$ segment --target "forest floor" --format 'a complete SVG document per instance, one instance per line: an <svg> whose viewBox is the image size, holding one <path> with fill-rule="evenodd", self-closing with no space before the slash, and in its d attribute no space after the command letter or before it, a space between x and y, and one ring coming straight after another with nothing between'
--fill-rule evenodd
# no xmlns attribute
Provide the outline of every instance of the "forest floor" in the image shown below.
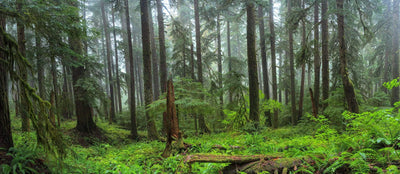
<svg viewBox="0 0 400 174"><path fill-rule="evenodd" d="M23 154L28 151L40 159L46 159L45 164L55 173L184 173L218 173L228 167L229 163L188 162L194 155L211 156L209 157L257 155L274 156L269 159L263 158L256 169L246 168L245 172L260 172L266 170L273 174L275 170L282 173L397 173L400 159L398 144L400 137L400 128L389 131L396 134L393 139L386 134L383 126L379 127L379 122L369 120L368 127L354 130L354 124L350 130L339 132L325 123L323 118L312 123L302 123L294 127L285 127L274 130L267 128L251 133L240 131L232 131L228 132L185 137L184 142L192 145L181 153L176 152L171 157L163 159L161 155L165 147L165 142L157 141L148 141L142 140L138 142L129 139L130 131L122 128L115 124L111 125L105 122L96 122L102 130L106 139L99 140L95 138L74 136L72 130L76 123L72 121L62 122L62 127L68 147L68 154L60 165L40 150L40 146L36 145L35 132L21 133L18 123L18 119L13 119L13 128L15 147ZM383 124L389 129L399 125L399 121L394 125ZM81 138L85 139L89 144L80 144ZM139 132L140 136L145 137L145 132Z"/></svg>

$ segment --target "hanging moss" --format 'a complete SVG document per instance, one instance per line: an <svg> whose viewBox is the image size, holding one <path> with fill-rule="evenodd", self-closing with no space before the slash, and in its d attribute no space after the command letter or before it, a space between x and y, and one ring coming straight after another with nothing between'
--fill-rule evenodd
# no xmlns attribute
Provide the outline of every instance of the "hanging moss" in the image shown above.
<svg viewBox="0 0 400 174"><path fill-rule="evenodd" d="M8 71L12 81L20 83L25 91L24 95L28 100L28 115L36 132L37 140L38 144L42 145L45 151L53 155L57 158L61 158L65 157L66 151L66 145L63 140L61 132L50 122L48 114L51 106L49 102L44 100L36 94L36 89L32 88L26 81L22 79L19 73L12 68L14 64L19 70L30 70L32 66L30 64L25 57L24 58L18 50L18 45L13 37L7 33L0 27L0 39L3 39L5 43L5 47L0 50L6 54L6 62L8 65ZM37 111L33 109L33 108L37 108Z"/></svg>

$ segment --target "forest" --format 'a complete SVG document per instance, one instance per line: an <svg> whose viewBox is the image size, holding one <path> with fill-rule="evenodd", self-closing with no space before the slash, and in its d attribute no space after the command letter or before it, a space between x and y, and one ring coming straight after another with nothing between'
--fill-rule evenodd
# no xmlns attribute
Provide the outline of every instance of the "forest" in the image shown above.
<svg viewBox="0 0 400 174"><path fill-rule="evenodd" d="M309 173L313 174L332 173L400 173L400 71L399 66L400 0L0 0L0 174L73 173L125 174L148 173L283 173Z"/></svg>

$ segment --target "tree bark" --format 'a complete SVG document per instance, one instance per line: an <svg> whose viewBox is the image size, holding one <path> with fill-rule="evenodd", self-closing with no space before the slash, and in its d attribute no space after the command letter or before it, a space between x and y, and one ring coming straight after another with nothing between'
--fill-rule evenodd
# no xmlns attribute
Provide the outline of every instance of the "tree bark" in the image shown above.
<svg viewBox="0 0 400 174"><path fill-rule="evenodd" d="M149 7L149 17L150 29L151 47L152 67L153 93L153 101L158 100L160 95L159 72L158 67L159 69L157 54L157 49L155 40L154 27L152 14L151 5Z"/></svg>
<svg viewBox="0 0 400 174"><path fill-rule="evenodd" d="M110 116L110 124L116 121L115 114L115 109L114 90L114 86L112 68L111 48L111 42L109 29L109 25L108 18L105 13L105 5L103 0L101 3L102 20L103 22L104 31L106 39L107 60L108 74L109 82L110 96L109 100L111 101Z"/></svg>
<svg viewBox="0 0 400 174"><path fill-rule="evenodd" d="M19 86L20 92L19 96L20 98L20 109L22 121L22 132L26 132L30 130L30 119L29 121L30 110L28 102L28 95L26 90L23 86L22 82L20 82L20 88ZM25 36L25 27L22 21L18 20L17 23L17 29L18 45L21 56L26 57L26 48L25 41L26 43ZM21 75L22 80L26 82L28 81L28 77L27 70L26 68L19 67L20 77ZM19 13L23 13L22 10L23 4L26 2L23 0L17 0L17 10Z"/></svg>
<svg viewBox="0 0 400 174"><path fill-rule="evenodd" d="M126 60L129 60L129 69L130 73L129 86L131 92L130 93L129 97L130 101L131 101L129 105L131 122L131 135L130 135L132 139L137 139L138 137L137 127L136 118L136 113L135 86L135 74L133 60L133 50L132 46L133 46L132 42L131 29L130 24L129 5L128 0L124 0L125 16L126 24L127 38L126 38L128 45L128 54L129 58Z"/></svg>
<svg viewBox="0 0 400 174"><path fill-rule="evenodd" d="M265 95L265 99L266 101L270 99L268 70L268 63L266 55L266 48L264 26L264 16L263 7L260 5L258 8L259 27L260 41L261 58L262 62L263 83L263 91ZM264 114L267 119L266 125L270 126L274 125L274 123L271 117L271 113L270 111L266 111ZM272 53L272 48L271 51L271 56L273 56Z"/></svg>
<svg viewBox="0 0 400 174"><path fill-rule="evenodd" d="M43 60L41 53L41 38L38 31L36 30L35 29L35 33L36 51L36 58L37 72L38 84L39 96L43 99L45 99L45 93L44 76Z"/></svg>
<svg viewBox="0 0 400 174"><path fill-rule="evenodd" d="M195 21L196 42L196 51L198 70L198 80L202 85L203 83L203 79L202 64L201 45L201 37L200 28L199 9L199 5L198 0L194 0ZM205 122L204 115L200 114L198 116L200 131L203 133L209 133L210 131Z"/></svg>
<svg viewBox="0 0 400 174"><path fill-rule="evenodd" d="M75 97L75 107L77 118L77 122L76 129L80 132L86 133L90 133L97 130L97 126L93 121L93 117L90 111L90 107L89 103L86 99L85 101L86 89L78 85L78 81L84 78L87 74L84 66L77 62L81 62L79 56L73 56L72 59L78 65L72 67L72 73L73 89ZM82 42L79 35L82 31L78 28L73 28L69 35L69 44L71 48L76 54L81 55L83 50L82 49ZM74 12L74 22L79 23L79 16L78 12ZM72 6L78 8L78 2L70 2Z"/></svg>
<svg viewBox="0 0 400 174"><path fill-rule="evenodd" d="M391 74L391 70L392 68L390 64L391 53L392 49L392 38L389 34L385 34L384 38L383 38L385 41L385 49L384 58L383 77L383 81L386 82L390 81ZM392 4L391 0L384 0L383 2L386 7L385 14L385 19L388 19L388 24L386 24L386 28L385 26L386 31L391 31L392 27L392 25L390 25L392 22L391 15L392 9L391 11ZM382 88L385 93L388 94L388 89L384 87Z"/></svg>
<svg viewBox="0 0 400 174"><path fill-rule="evenodd" d="M336 0L338 12L337 14L338 32L339 47L340 69L345 96L347 103L348 109L350 112L357 113L359 112L359 107L357 102L353 84L350 79L349 76L347 68L346 51L345 39L344 33L345 35L344 25L344 21L343 8L344 0Z"/></svg>
<svg viewBox="0 0 400 174"><path fill-rule="evenodd" d="M113 32L114 42L115 55L116 75L116 82L117 92L118 110L120 114L122 111L122 104L121 93L121 89L119 73L119 63L118 52L116 36L115 19L115 8L114 6L112 13ZM122 20L121 23L124 23Z"/></svg>
<svg viewBox="0 0 400 174"><path fill-rule="evenodd" d="M328 52L329 40L328 18L329 16L327 12L328 4L327 6L327 1L322 1L321 6L321 25L322 39L321 37L322 43L322 99L324 103L323 105L323 109L324 109L329 105L325 102L329 97L329 75L329 56Z"/></svg>
<svg viewBox="0 0 400 174"><path fill-rule="evenodd" d="M320 95L320 69L321 63L319 51L320 46L319 43L319 3L315 3L314 8L314 95L314 100L316 113L318 114L319 101Z"/></svg>
<svg viewBox="0 0 400 174"><path fill-rule="evenodd" d="M301 79L300 88L299 105L298 116L296 119L296 121L301 119L303 112L303 106L304 94L305 76L305 68L306 64L305 59L306 61L306 56L305 52L303 52L301 60ZM301 45L304 50L306 47L306 32L305 19L302 19L302 38ZM300 8L305 9L305 4L304 0L302 0L302 4Z"/></svg>
<svg viewBox="0 0 400 174"><path fill-rule="evenodd" d="M218 79L219 89L222 91L223 85L223 79L222 74L223 76L222 67L222 58L221 41L221 35L220 20L220 16L218 13L217 22L217 45L218 69ZM220 105L220 119L222 120L224 119L223 104L224 106L223 96L223 92L221 92L220 97L219 95Z"/></svg>
<svg viewBox="0 0 400 174"><path fill-rule="evenodd" d="M150 140L154 140L158 139L158 135L155 123L153 117L152 117L147 109L152 102L153 97L152 82L152 76L151 65L152 67L151 58L151 44L150 37L149 10L148 6L150 1L146 0L140 0L141 15L142 33L142 39L143 59L143 63L144 71L143 69L144 81L145 99L146 117L147 125L148 137Z"/></svg>
<svg viewBox="0 0 400 174"><path fill-rule="evenodd" d="M293 43L293 24L289 22L288 26L289 44L289 52L290 72L290 86L291 106L292 116L291 118L292 124L295 125L297 124L297 118L296 120L297 115L296 108L296 99L295 80L295 73L294 62ZM289 0L287 1L288 5L288 15L291 15L292 7L292 0Z"/></svg>
<svg viewBox="0 0 400 174"><path fill-rule="evenodd" d="M8 151L9 148L13 147L13 142L11 128L10 113L9 109L8 90L8 71L10 68L8 63L8 57L4 52L0 51L0 151ZM4 33L6 28L6 19L4 15L0 14L0 31ZM6 44L2 35L0 35L0 48L3 49L7 49Z"/></svg>
<svg viewBox="0 0 400 174"><path fill-rule="evenodd" d="M400 28L399 15L399 0L395 0L394 2L393 0L393 28L392 39L393 37L392 45L393 53L392 51L393 57L393 63L392 74L392 78L398 78L400 74L399 69L399 32L398 32ZM392 90L391 103L393 107L395 105L393 104L399 101L399 87L394 87Z"/></svg>
<svg viewBox="0 0 400 174"><path fill-rule="evenodd" d="M160 79L161 91L162 93L166 92L167 72L166 55L165 40L164 21L163 12L162 8L163 4L162 4L161 0L157 0L158 21L159 43L160 63Z"/></svg>
<svg viewBox="0 0 400 174"><path fill-rule="evenodd" d="M231 52L231 43L230 28L230 21L227 21L227 38L228 60L228 70L230 74L232 71L232 67ZM229 103L232 103L233 99L233 94L229 93Z"/></svg>
<svg viewBox="0 0 400 174"><path fill-rule="evenodd" d="M272 76L272 91L273 97L272 95L273 100L277 101L277 73L276 62L275 43L276 39L275 38L275 32L274 21L273 4L273 0L269 0L269 6L270 4L269 11L269 18L270 38L271 56ZM274 128L278 128L279 126L278 114L278 110L276 109L275 108L272 122L273 129Z"/></svg>
<svg viewBox="0 0 400 174"><path fill-rule="evenodd" d="M256 49L255 42L256 44L255 29L255 12L254 3L252 2L247 2L246 6L247 16L247 61L248 67L249 85L250 107L250 112L249 116L250 120L255 122L256 126L259 124L259 98L258 79L257 68Z"/></svg>

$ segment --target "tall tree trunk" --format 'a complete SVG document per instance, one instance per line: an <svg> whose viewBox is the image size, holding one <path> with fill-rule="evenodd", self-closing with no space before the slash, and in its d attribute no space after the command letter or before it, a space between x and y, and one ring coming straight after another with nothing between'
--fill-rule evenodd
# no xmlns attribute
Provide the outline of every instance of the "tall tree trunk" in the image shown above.
<svg viewBox="0 0 400 174"><path fill-rule="evenodd" d="M273 0L269 0L269 6L270 4L269 11L269 18L270 38L271 56L272 76L272 91L273 97L272 95L273 100L277 101L277 79L276 62L275 43L275 32L274 21L273 4ZM278 110L276 109L275 108L274 112L272 124L273 128L278 128L279 124L278 115Z"/></svg>
<svg viewBox="0 0 400 174"><path fill-rule="evenodd" d="M159 69L157 53L157 49L155 40L154 27L152 13L151 4L149 7L149 15L150 31L151 45L152 67L153 93L154 94L153 97L154 100L158 100L160 95L159 72L158 67Z"/></svg>
<svg viewBox="0 0 400 174"><path fill-rule="evenodd" d="M37 73L38 83L39 95L43 100L45 97L45 92L44 77L43 60L41 53L41 38L38 31L36 30L35 29L35 33L36 51L36 57Z"/></svg>
<svg viewBox="0 0 400 174"><path fill-rule="evenodd" d="M247 18L247 61L248 67L249 85L250 107L250 112L249 116L250 120L255 122L256 126L259 124L259 96L258 81L257 66L256 51L255 20L255 12L254 3L252 2L247 2L246 6Z"/></svg>
<svg viewBox="0 0 400 174"><path fill-rule="evenodd" d="M297 115L296 108L296 99L295 80L295 73L294 62L293 43L293 24L289 22L288 26L289 44L289 52L290 72L290 86L291 104L292 116L291 120L293 125L296 125L297 123L297 118L296 120ZM287 3L288 1L288 15L291 15L292 11L292 0L288 0Z"/></svg>
<svg viewBox="0 0 400 174"><path fill-rule="evenodd" d="M392 48L392 39L391 35L387 34L386 33L383 39L385 40L385 49L384 58L383 77L383 81L386 82L390 81L391 74L391 70L392 68L390 62ZM390 18L392 17L391 15L392 9L391 11L392 4L391 0L384 0L383 2L386 7L385 14L385 19L388 19L389 21L385 28L386 31L391 31L392 27L392 25L390 25L393 20ZM384 91L387 95L388 93L388 89L384 87L383 88Z"/></svg>
<svg viewBox="0 0 400 174"><path fill-rule="evenodd" d="M13 147L13 142L11 128L10 113L9 109L8 90L8 71L10 68L8 63L8 57L4 52L0 51L0 151L8 151L9 148ZM0 31L4 33L6 28L6 20L5 16L0 14ZM3 49L7 49L5 43L4 39L1 35L0 38L0 48Z"/></svg>
<svg viewBox="0 0 400 174"><path fill-rule="evenodd" d="M393 31L392 35L393 41L392 45L393 53L393 63L392 74L392 78L398 78L400 74L399 69L399 32L398 32L400 28L399 15L399 0L395 0L394 2L393 0ZM392 89L392 91L391 102L392 106L397 102L399 101L399 87L396 87Z"/></svg>
<svg viewBox="0 0 400 174"><path fill-rule="evenodd" d="M30 119L29 121L30 110L28 102L28 96L27 92L23 86L22 82L20 82L20 88L19 86L20 92L19 96L20 98L20 109L22 120L22 131L25 132L30 130ZM25 41L26 43L25 36L25 29L24 24L19 19L17 22L17 29L18 43L19 51L21 54L21 56L26 57L26 50ZM28 78L27 69L25 68L19 67L20 75L23 81L27 82ZM17 0L17 11L22 14L22 7L25 2L24 0Z"/></svg>
<svg viewBox="0 0 400 174"><path fill-rule="evenodd" d="M339 48L340 68L340 72L342 77L342 81L344 90L345 97L347 102L348 109L350 112L357 113L359 112L359 107L357 102L353 84L350 79L349 76L347 69L346 50L345 40L344 36L345 32L344 25L344 21L343 8L344 0L336 0L338 12L337 13L338 32Z"/></svg>
<svg viewBox="0 0 400 174"><path fill-rule="evenodd" d="M228 70L230 74L232 71L232 67L231 52L231 43L230 28L230 22L228 19L227 24L227 38L228 60ZM229 93L229 103L232 103L233 99L233 97L231 93Z"/></svg>
<svg viewBox="0 0 400 174"><path fill-rule="evenodd" d="M149 30L150 32L149 15L149 7L148 9L149 1L147 0L140 0L141 15L142 33L142 39L143 59L143 63L144 71L143 69L144 81L145 99L146 117L147 125L148 137L150 140L154 140L158 139L158 135L154 119L152 117L147 109L152 102L153 97L152 82L152 76L151 65L152 67L151 58L151 46L150 35Z"/></svg>
<svg viewBox="0 0 400 174"><path fill-rule="evenodd" d="M329 56L328 52L329 40L328 21L328 17L327 8L328 8L327 1L322 1L321 6L321 25L322 39L321 37L322 45L322 99L324 103L323 105L323 109L324 109L329 105L325 102L329 97ZM318 105L318 103L315 104Z"/></svg>
<svg viewBox="0 0 400 174"><path fill-rule="evenodd" d="M55 117L56 113L58 115L56 111L57 106L58 106L56 102L57 102L58 87L57 82L57 74L56 65L55 56L51 56L51 71L52 79L53 89L50 96L51 105L51 110L52 114L50 114L50 119L52 123L54 126L56 125L55 120L56 119Z"/></svg>
<svg viewBox="0 0 400 174"><path fill-rule="evenodd" d="M130 91L131 91L129 96L130 100L131 101L129 106L130 110L131 126L131 138L133 139L137 139L138 137L136 118L136 117L135 88L135 74L133 60L133 48L130 24L129 5L128 0L124 0L125 16L125 20L127 21L123 21L126 23L127 38L126 38L128 45L128 54L129 58L127 59L130 63L129 64L130 77L129 84Z"/></svg>
<svg viewBox="0 0 400 174"><path fill-rule="evenodd" d="M298 116L296 119L296 120L300 120L302 116L303 112L303 106L304 94L305 76L305 71L306 61L305 63L306 56L304 52L301 56L302 56L301 60L304 62L301 62L301 77L300 90L299 103ZM302 19L302 38L301 45L304 50L306 46L306 32L305 19ZM304 0L302 0L302 9L305 9L305 4Z"/></svg>
<svg viewBox="0 0 400 174"><path fill-rule="evenodd" d="M265 100L269 100L270 99L269 86L268 67L268 63L266 55L266 48L264 26L264 16L263 7L260 5L258 8L259 27L260 41L260 46L262 63L263 83L263 91L265 95ZM264 113L267 120L266 125L271 126L273 125L273 122L271 116L271 112L267 111Z"/></svg>
<svg viewBox="0 0 400 174"><path fill-rule="evenodd" d="M158 20L158 25L159 39L160 66L160 78L161 92L165 93L166 92L167 78L167 70L166 57L165 38L163 12L162 8L163 4L162 4L161 0L157 0L157 4Z"/></svg>
<svg viewBox="0 0 400 174"><path fill-rule="evenodd" d="M197 57L198 73L198 80L202 85L203 83L203 77L202 66L201 47L201 37L200 28L199 9L199 5L198 0L194 0L195 21L196 42L196 53ZM209 133L210 131L205 122L204 115L200 114L198 116L199 122L198 122L200 129L201 133Z"/></svg>
<svg viewBox="0 0 400 174"><path fill-rule="evenodd" d="M218 13L217 22L217 45L218 63L218 77L219 89L222 91L223 85L223 81L222 74L223 76L222 67L222 57L221 42L221 38L220 17ZM224 119L223 105L224 105L223 97L223 93L221 91L220 97L219 95L220 105L220 116L221 120Z"/></svg>
<svg viewBox="0 0 400 174"><path fill-rule="evenodd" d="M116 82L117 92L118 110L120 114L122 111L122 104L121 93L121 89L119 73L119 67L118 52L116 36L115 21L115 8L114 6L112 13L113 32L114 42L115 55L116 73ZM121 23L124 23L122 20Z"/></svg>
<svg viewBox="0 0 400 174"><path fill-rule="evenodd" d="M77 118L77 123L76 128L79 132L90 133L96 130L98 128L93 121L93 116L90 111L90 107L89 102L85 100L86 90L82 86L78 84L78 81L86 77L86 71L84 66L77 62L81 62L79 56L73 56L72 59L78 65L72 67L72 74L73 88L75 97L75 107ZM82 49L82 42L80 38L80 34L78 34L82 32L79 28L73 28L69 35L69 44L71 48L76 54L81 55L83 50ZM79 23L79 16L78 12L72 14L76 17L74 22ZM70 2L72 6L78 8L78 2L72 1L74 2Z"/></svg>
<svg viewBox="0 0 400 174"><path fill-rule="evenodd" d="M320 95L320 69L321 63L319 51L320 46L319 43L319 7L317 2L314 6L314 100L316 113L318 114L319 101Z"/></svg>
<svg viewBox="0 0 400 174"><path fill-rule="evenodd" d="M103 22L104 31L106 40L107 60L108 74L109 82L110 96L109 100L111 101L110 116L110 123L114 122L116 121L115 114L115 109L114 90L114 86L112 73L112 69L111 50L111 42L109 29L109 25L108 18L105 13L105 4L103 0L101 3L102 20Z"/></svg>

